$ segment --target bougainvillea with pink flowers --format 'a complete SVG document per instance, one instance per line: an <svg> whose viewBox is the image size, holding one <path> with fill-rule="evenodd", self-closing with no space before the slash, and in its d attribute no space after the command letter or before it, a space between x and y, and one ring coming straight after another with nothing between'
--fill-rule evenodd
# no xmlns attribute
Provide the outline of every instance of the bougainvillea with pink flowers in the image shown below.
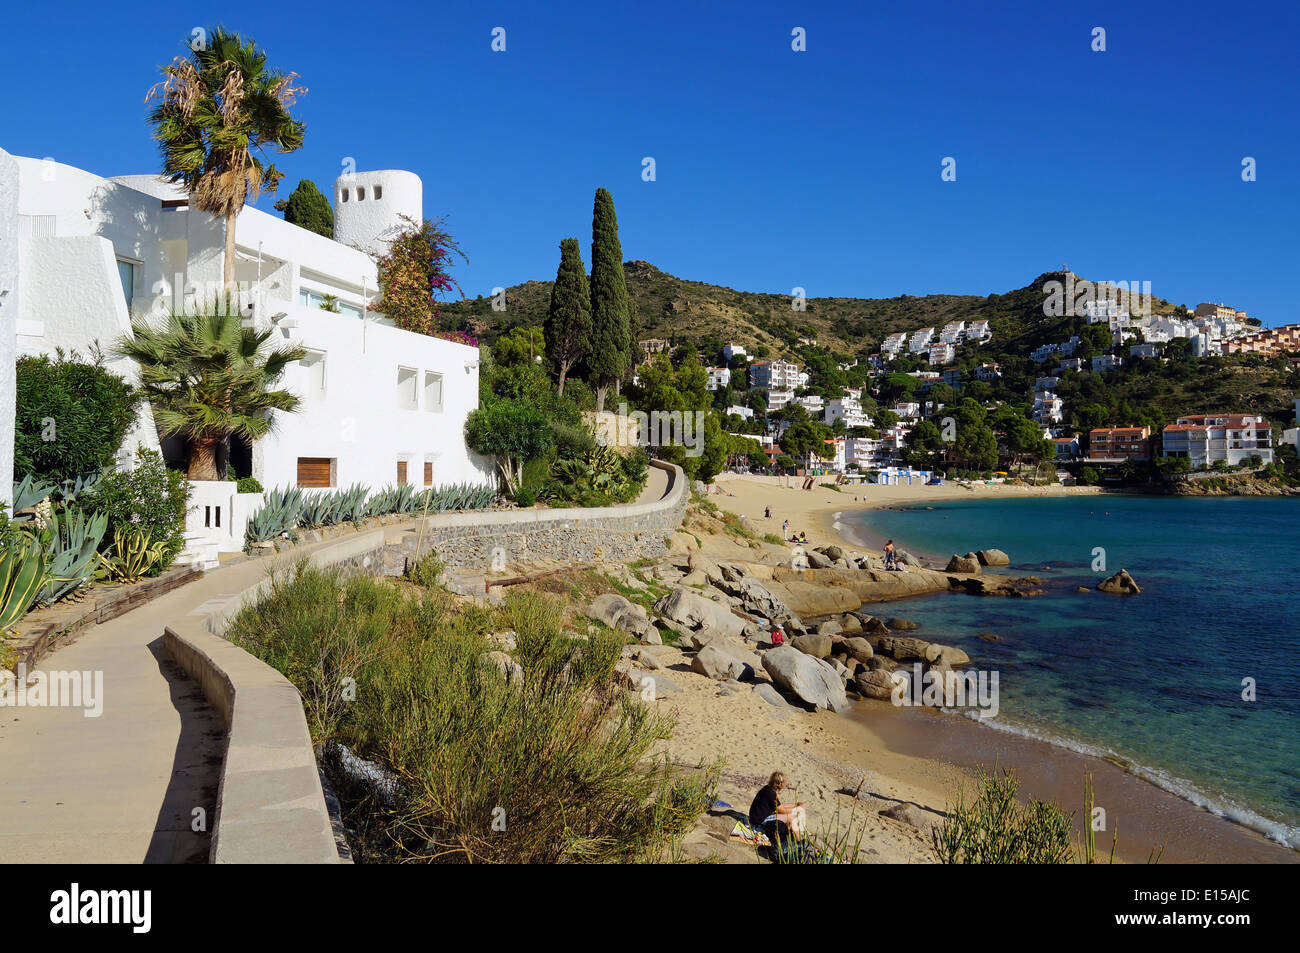
<svg viewBox="0 0 1300 953"><path fill-rule="evenodd" d="M439 332L436 325L440 316L437 307L438 297L452 292L463 293L449 271L453 254L469 262L456 241L444 227L441 219L425 220L420 224L403 215L405 228L391 238L388 251L378 259L377 266L382 295L375 309L392 319L398 328L477 345L472 338L462 332Z"/></svg>

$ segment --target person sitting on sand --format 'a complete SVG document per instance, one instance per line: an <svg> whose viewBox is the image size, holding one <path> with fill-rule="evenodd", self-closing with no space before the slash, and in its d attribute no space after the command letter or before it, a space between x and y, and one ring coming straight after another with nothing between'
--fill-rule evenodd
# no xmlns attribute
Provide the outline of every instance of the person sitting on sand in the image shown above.
<svg viewBox="0 0 1300 953"><path fill-rule="evenodd" d="M885 567L887 569L892 569L896 568L895 546L893 540L888 540L883 548Z"/></svg>
<svg viewBox="0 0 1300 953"><path fill-rule="evenodd" d="M782 840L801 840L803 812L807 803L781 804L779 795L786 785L785 775L780 770L771 774L768 784L759 790L752 802L749 812L749 820L752 827L763 832L768 838L774 849L780 852Z"/></svg>
<svg viewBox="0 0 1300 953"><path fill-rule="evenodd" d="M808 539L805 532L801 531L798 536L798 542L803 543L807 543Z"/></svg>
<svg viewBox="0 0 1300 953"><path fill-rule="evenodd" d="M771 519L772 517L771 509L770 505L765 507L765 519Z"/></svg>

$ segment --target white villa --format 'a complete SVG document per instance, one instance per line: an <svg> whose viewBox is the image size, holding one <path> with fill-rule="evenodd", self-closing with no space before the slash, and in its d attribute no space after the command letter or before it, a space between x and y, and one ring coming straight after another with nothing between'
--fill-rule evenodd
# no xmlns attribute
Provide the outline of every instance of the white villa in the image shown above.
<svg viewBox="0 0 1300 953"><path fill-rule="evenodd" d="M335 241L247 205L237 218L236 275L247 323L274 331L273 343L303 345L309 356L288 369L281 385L304 398L298 413L275 415L273 432L252 446L234 444L229 461L237 475L253 475L265 486L432 485L493 480L491 465L468 451L463 436L466 415L478 406L478 348L398 329L371 308L378 297L376 263L368 252L376 252L403 216L422 217L422 184L413 173L393 170L348 174L335 184ZM0 371L0 413L13 420L12 356L76 350L85 357L98 344L108 356L115 339L129 332L131 316L152 318L211 299L222 286L224 222L189 206L185 192L153 175L103 177L49 160L9 156L0 150ZM173 464L182 460L184 448L156 436L147 407L123 450L126 458L140 445L160 449ZM117 372L134 379L133 363L119 359L107 362ZM339 313L322 311L326 295L335 296ZM13 465L0 447L0 472Z"/></svg>

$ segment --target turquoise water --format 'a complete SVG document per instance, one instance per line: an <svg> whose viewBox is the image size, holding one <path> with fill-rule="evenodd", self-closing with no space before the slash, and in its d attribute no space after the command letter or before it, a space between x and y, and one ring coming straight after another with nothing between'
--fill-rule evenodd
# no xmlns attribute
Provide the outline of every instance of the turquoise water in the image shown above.
<svg viewBox="0 0 1300 953"><path fill-rule="evenodd" d="M844 514L841 520L893 538L905 549L936 555L996 546L1009 554L1013 572L1045 579L1046 595L1025 599L937 595L891 603L888 612L920 623L922 636L966 649L974 667L999 670L1000 710L992 725L1125 762L1131 771L1205 807L1300 849L1300 561L1296 554L1300 500L1257 498L1158 498L1110 496L934 503L927 507ZM1144 591L1129 597L1077 592L1123 567L1129 570ZM1243 678L1255 680L1255 701L1242 700ZM1093 571L1097 548L1104 550L1105 572ZM980 640L986 631L998 634L1000 642Z"/></svg>

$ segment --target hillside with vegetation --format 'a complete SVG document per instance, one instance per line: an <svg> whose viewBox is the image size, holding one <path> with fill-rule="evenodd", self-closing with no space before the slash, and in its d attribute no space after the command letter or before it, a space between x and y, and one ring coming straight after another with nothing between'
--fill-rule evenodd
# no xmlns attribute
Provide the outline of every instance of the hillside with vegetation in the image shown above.
<svg viewBox="0 0 1300 953"><path fill-rule="evenodd" d="M877 352L887 334L957 321L989 320L994 334L989 355L1006 350L1021 355L1039 344L1067 338L1081 319L1049 317L1043 314L1044 285L1051 280L1064 280L1064 273L1044 273L1022 288L988 296L939 294L873 299L844 297L807 299L805 311L792 310L790 295L749 292L675 277L644 261L625 262L627 290L635 308L637 338L667 338L675 344L693 344L703 355L710 355L724 343L739 343L758 356L795 356L802 337L840 355L862 356ZM462 329L489 341L513 328L540 325L545 317L552 289L551 281L530 281L505 289L505 311L493 311L491 299L483 297L439 305L447 330ZM1170 313L1175 305L1158 298L1153 300L1153 312Z"/></svg>

